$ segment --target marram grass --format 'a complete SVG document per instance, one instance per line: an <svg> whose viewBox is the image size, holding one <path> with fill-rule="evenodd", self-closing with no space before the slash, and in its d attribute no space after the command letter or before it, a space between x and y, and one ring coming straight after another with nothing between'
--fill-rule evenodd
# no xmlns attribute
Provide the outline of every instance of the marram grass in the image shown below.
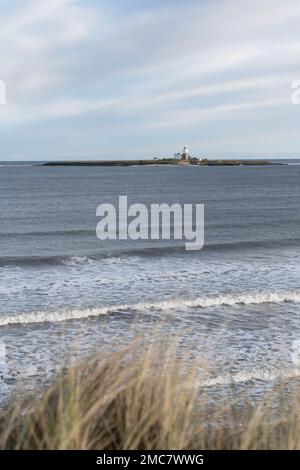
<svg viewBox="0 0 300 470"><path fill-rule="evenodd" d="M255 409L245 402L243 419L231 401L224 410L224 405L208 404L201 391L201 381L199 377L199 367L177 356L175 348L166 348L153 343L146 348L138 343L120 352L111 353L100 359L96 357L69 369L67 373L62 374L37 402L25 403L13 408L1 419L0 449L87 449L116 450L139 449L143 450L160 449L296 449L300 449L300 400L296 396L286 399L283 392L276 412L268 405ZM272 403L272 397L266 397L266 404Z"/></svg>

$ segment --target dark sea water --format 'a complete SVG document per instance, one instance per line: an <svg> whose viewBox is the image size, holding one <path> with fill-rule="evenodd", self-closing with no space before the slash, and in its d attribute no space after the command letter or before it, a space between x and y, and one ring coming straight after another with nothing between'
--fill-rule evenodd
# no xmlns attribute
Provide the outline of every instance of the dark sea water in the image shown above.
<svg viewBox="0 0 300 470"><path fill-rule="evenodd" d="M293 378L300 374L300 165L290 163L282 166L220 167L129 167L125 168L53 167L10 165L0 166L0 399L3 403L17 387L27 387L32 390L44 383L70 355L84 356L96 347L126 344L137 334L150 332L158 327L164 339L177 337L183 349L192 348L194 354L211 365L206 380L207 387L220 387L234 382L240 386L250 387L254 397L280 377ZM96 207L103 202L116 203L120 195L128 195L128 203L205 203L205 245L203 251L186 252L182 241L101 241L96 238Z"/></svg>

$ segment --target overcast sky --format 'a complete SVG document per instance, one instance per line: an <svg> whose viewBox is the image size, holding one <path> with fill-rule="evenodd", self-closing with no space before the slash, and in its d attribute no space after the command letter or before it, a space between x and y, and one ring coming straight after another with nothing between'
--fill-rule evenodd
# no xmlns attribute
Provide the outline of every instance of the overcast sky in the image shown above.
<svg viewBox="0 0 300 470"><path fill-rule="evenodd" d="M187 145L194 156L223 157L273 156L284 157L300 157L300 107L291 103L291 83L300 78L300 0L29 0L0 0L0 80L6 81L7 105L0 105L0 160L37 160L79 158L142 158L171 155Z"/></svg>

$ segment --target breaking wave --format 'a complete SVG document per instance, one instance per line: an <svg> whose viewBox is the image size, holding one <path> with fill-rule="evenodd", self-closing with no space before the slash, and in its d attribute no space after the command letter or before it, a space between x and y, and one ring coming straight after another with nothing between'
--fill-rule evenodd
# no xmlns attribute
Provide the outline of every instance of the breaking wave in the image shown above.
<svg viewBox="0 0 300 470"><path fill-rule="evenodd" d="M300 292L263 292L259 293L226 294L213 297L203 296L193 300L185 299L175 299L151 303L123 304L101 307L97 308L75 309L56 311L33 312L14 315L9 315L0 317L0 326L4 326L20 324L42 323L47 322L61 322L69 320L76 320L127 311L138 312L148 312L152 310L165 311L173 310L179 308L205 308L223 306L245 305L269 303L300 302Z"/></svg>
<svg viewBox="0 0 300 470"><path fill-rule="evenodd" d="M228 251L243 252L243 250L266 249L296 248L300 247L300 238L293 239L267 240L254 240L230 242L218 243L206 243L202 250L196 251L186 251L183 244L169 246L167 245L147 247L137 247L133 249L124 248L120 250L112 251L106 251L95 253L91 253L87 255L66 255L40 256L16 256L18 257L8 256L0 257L0 267L16 266L23 267L41 265L64 265L75 259L85 261L99 261L112 258L122 258L127 259L131 257L149 258L171 256L175 255L194 256L200 256L204 253L209 252L224 252ZM12 234L0 234L0 238L12 236ZM88 232L80 231L81 235L83 232L87 235L94 232L86 231ZM79 232L72 232L74 234L79 234ZM22 233L17 236L23 236ZM70 232L65 232L70 235Z"/></svg>

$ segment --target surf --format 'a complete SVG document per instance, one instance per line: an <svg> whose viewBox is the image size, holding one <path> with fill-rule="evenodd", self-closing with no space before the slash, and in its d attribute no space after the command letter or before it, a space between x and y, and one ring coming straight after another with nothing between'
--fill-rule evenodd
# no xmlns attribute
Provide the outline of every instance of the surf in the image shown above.
<svg viewBox="0 0 300 470"><path fill-rule="evenodd" d="M0 317L0 327L12 325L16 325L42 323L48 322L53 323L74 320L78 320L116 313L124 311L130 311L140 313L146 313L154 310L165 312L175 310L181 308L211 308L221 306L250 305L269 304L277 304L287 302L300 303L300 292L296 291L294 292L266 292L252 293L226 294L215 296L202 296L195 299L183 299L185 298L163 300L158 302L148 302L132 304L123 304L81 309L72 309L56 311L43 311L24 313L13 315L7 315Z"/></svg>

